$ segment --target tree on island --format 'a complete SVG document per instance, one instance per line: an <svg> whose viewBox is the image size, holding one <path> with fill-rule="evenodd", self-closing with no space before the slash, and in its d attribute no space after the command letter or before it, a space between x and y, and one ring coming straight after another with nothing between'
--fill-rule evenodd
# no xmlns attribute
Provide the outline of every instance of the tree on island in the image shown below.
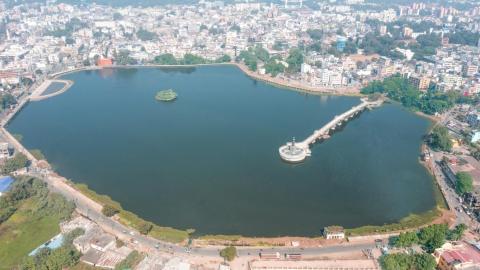
<svg viewBox="0 0 480 270"><path fill-rule="evenodd" d="M230 246L225 248L220 251L220 256L226 260L229 261L233 261L237 254L236 248L234 246Z"/></svg>
<svg viewBox="0 0 480 270"><path fill-rule="evenodd" d="M473 188L473 183L472 178L470 174L466 172L458 172L456 175L457 180L456 183L455 188L456 192L460 195L464 195L466 193L472 192Z"/></svg>

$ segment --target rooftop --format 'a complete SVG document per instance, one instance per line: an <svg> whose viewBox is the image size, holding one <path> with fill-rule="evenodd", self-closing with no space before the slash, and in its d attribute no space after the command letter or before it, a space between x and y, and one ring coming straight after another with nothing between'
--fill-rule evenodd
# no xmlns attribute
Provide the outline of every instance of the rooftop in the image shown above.
<svg viewBox="0 0 480 270"><path fill-rule="evenodd" d="M8 191L8 190L10 187L10 186L14 181L15 180L11 177L9 176L5 176L0 178L0 193Z"/></svg>
<svg viewBox="0 0 480 270"><path fill-rule="evenodd" d="M439 250L439 254L448 264L455 263L465 263L467 262L477 264L480 266L480 251L476 248L470 244L462 243L463 244L453 246L451 245L447 245L443 248Z"/></svg>

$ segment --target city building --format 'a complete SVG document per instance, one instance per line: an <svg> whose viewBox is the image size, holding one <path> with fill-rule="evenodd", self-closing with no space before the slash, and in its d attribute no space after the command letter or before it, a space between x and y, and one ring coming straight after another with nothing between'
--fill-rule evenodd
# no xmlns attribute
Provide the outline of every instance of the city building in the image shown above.
<svg viewBox="0 0 480 270"><path fill-rule="evenodd" d="M416 76L410 76L409 78L409 82L415 87L420 90L428 90L428 87L429 89L431 79L425 76L420 77Z"/></svg>
<svg viewBox="0 0 480 270"><path fill-rule="evenodd" d="M409 27L404 27L403 30L403 37L406 38L411 38L413 34L413 29L412 29Z"/></svg>
<svg viewBox="0 0 480 270"><path fill-rule="evenodd" d="M347 39L346 37L342 36L337 36L336 45L336 47L337 51L342 52L343 52L344 49L346 45Z"/></svg>
<svg viewBox="0 0 480 270"><path fill-rule="evenodd" d="M10 157L10 151L9 144L6 142L0 142L0 159L5 159Z"/></svg>
<svg viewBox="0 0 480 270"><path fill-rule="evenodd" d="M462 242L457 244L448 243L444 244L440 249L435 250L434 255L436 258L438 266L436 267L440 270L467 270L480 269L480 251L477 247L467 243Z"/></svg>
<svg viewBox="0 0 480 270"><path fill-rule="evenodd" d="M326 239L344 239L345 237L345 232L343 227L339 226L329 226L324 228L323 234Z"/></svg>
<svg viewBox="0 0 480 270"><path fill-rule="evenodd" d="M3 192L4 193L8 191L10 189L11 185L14 181L14 179L13 178L9 176L5 176L0 178L0 195L1 197Z"/></svg>

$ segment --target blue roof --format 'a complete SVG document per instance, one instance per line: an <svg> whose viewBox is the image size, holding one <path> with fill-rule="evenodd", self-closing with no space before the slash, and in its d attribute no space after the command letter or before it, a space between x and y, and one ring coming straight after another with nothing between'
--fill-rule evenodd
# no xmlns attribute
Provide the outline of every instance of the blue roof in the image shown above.
<svg viewBox="0 0 480 270"><path fill-rule="evenodd" d="M5 176L5 177L0 178L0 192L4 192L8 190L10 186L14 181L14 179L13 178L9 176Z"/></svg>

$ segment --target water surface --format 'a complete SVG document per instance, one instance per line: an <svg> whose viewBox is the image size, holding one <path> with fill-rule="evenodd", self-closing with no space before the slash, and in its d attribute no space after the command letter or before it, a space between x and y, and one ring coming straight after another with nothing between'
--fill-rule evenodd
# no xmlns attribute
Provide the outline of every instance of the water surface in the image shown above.
<svg viewBox="0 0 480 270"><path fill-rule="evenodd" d="M395 222L411 213L418 213L429 210L434 206L432 179L418 161L421 139L429 125L428 121L392 104L363 113L326 141L313 147L311 157L301 164L293 165L282 162L278 155L278 147L293 137L302 140L335 116L360 103L359 98L310 95L278 88L250 79L234 67L201 67L185 69L124 69L81 72L63 76L76 82L66 93L28 105L10 124L9 131L23 135L23 143L29 148L40 148L59 173L77 182L86 183L97 192L109 195L126 209L158 224L182 228L195 228L200 234L239 234L255 236L300 235L318 235L324 226L336 224L351 227ZM179 98L171 103L159 103L153 98L158 90L174 88Z"/></svg>

